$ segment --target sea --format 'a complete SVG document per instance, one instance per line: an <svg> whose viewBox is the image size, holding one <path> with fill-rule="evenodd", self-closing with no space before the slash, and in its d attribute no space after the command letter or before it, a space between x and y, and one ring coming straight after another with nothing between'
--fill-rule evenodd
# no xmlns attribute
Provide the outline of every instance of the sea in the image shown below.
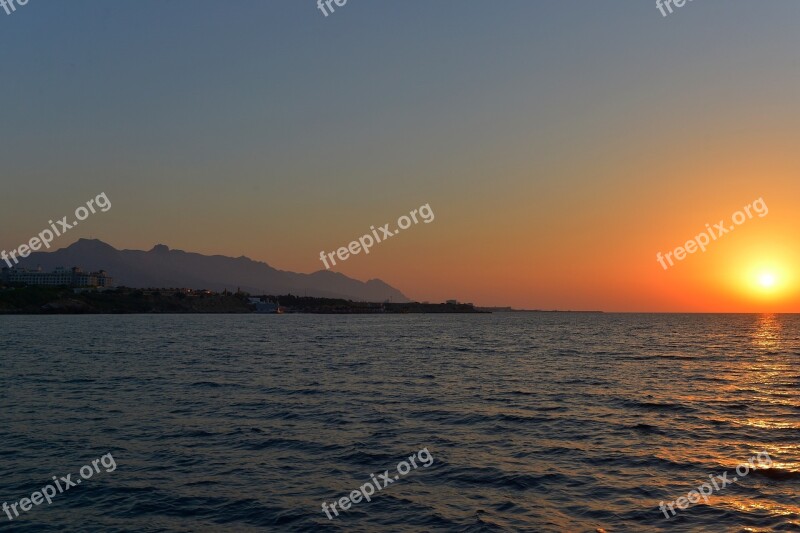
<svg viewBox="0 0 800 533"><path fill-rule="evenodd" d="M8 504L0 515L0 530L27 532L256 532L260 531L405 532L741 532L800 531L800 315L535 313L521 312L461 315L172 315L0 316L0 503ZM49 486L51 504L33 495Z"/></svg>

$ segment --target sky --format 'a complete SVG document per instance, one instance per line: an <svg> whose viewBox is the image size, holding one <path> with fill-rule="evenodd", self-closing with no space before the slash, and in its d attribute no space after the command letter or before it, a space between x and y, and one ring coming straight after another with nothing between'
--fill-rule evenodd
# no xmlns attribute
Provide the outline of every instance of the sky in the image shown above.
<svg viewBox="0 0 800 533"><path fill-rule="evenodd" d="M668 312L799 312L800 151L797 147L800 85L798 1L695 0L664 18L653 1L539 0L405 0L401 2L351 0L325 17L313 0L140 0L136 2L31 0L8 16L0 9L0 177L0 247L11 250L103 191L113 204L54 242L57 249L82 238L98 238L120 249L149 249L159 243L187 251L249 257L286 271L311 272L324 268L319 252L331 252L427 203L436 216L332 267L359 280L379 278L419 301L459 300L479 304L539 309ZM769 209L665 270L657 260L715 224L760 199Z"/></svg>

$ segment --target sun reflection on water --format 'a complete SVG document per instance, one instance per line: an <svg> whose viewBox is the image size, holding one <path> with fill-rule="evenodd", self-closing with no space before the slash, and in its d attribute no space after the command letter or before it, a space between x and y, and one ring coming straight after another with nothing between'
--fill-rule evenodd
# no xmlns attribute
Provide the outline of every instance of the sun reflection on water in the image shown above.
<svg viewBox="0 0 800 533"><path fill-rule="evenodd" d="M759 316L756 324L756 328L752 336L752 342L755 347L765 351L776 351L780 349L781 345L781 335L782 327L781 322L775 314L764 314Z"/></svg>

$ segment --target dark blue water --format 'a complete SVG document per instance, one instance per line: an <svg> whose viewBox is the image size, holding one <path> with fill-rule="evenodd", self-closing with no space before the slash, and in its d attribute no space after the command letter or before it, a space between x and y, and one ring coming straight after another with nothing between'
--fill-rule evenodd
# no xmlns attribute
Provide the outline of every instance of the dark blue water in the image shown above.
<svg viewBox="0 0 800 533"><path fill-rule="evenodd" d="M341 531L370 533L404 531L672 531L800 531L800 316L704 315L495 314L491 315L329 316L136 316L0 317L0 502L16 502L49 483L53 475L64 476L110 452L118 464L11 521L0 514L0 529L14 531ZM758 470L668 520L657 506L685 495L713 475L729 471L763 449L771 455L772 467ZM320 507L345 495L424 447L435 459L429 468L420 467L330 521Z"/></svg>

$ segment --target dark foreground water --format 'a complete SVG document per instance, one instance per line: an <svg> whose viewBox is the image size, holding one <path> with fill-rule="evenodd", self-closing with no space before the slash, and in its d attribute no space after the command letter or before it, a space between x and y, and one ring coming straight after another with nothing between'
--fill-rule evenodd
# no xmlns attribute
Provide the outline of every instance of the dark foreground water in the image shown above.
<svg viewBox="0 0 800 533"><path fill-rule="evenodd" d="M339 531L372 533L406 531L529 531L533 532L632 531L800 531L800 316L706 315L497 314L493 315L333 316L150 316L0 317L0 502L15 503L52 482L52 476L79 478L78 469L110 453L117 467L111 472L100 463L91 478L12 520L0 514L0 531ZM388 470L397 476L397 464L425 447L433 458L430 468L422 464L365 501L330 521L320 505L338 500ZM667 521L658 504L672 502L717 475L722 475L766 449L773 465L753 471Z"/></svg>

